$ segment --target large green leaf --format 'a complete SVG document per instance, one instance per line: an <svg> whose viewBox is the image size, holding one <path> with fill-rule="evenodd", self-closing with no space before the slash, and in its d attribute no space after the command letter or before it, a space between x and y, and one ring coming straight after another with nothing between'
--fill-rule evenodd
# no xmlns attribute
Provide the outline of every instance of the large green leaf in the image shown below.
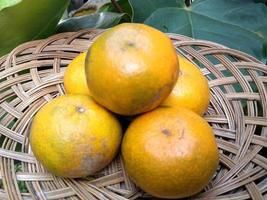
<svg viewBox="0 0 267 200"><path fill-rule="evenodd" d="M267 7L261 3L256 3L247 0L243 2L235 0L195 0L190 7L186 7L181 0L174 1L174 0L165 1L166 3L160 0L152 0L143 2L142 0L129 0L134 10L134 20L137 22L143 22L165 32L171 32L186 35L195 38L208 40L217 42L238 50L246 52L262 60L266 59L267 55L266 47L267 41ZM149 10L145 9L148 4L153 8ZM140 16L144 16L145 20Z"/></svg>
<svg viewBox="0 0 267 200"><path fill-rule="evenodd" d="M57 32L75 31L87 28L108 28L116 25L122 20L125 15L126 14L121 13L103 12L99 13L95 13L93 14L76 17L69 18L61 22L57 27Z"/></svg>
<svg viewBox="0 0 267 200"><path fill-rule="evenodd" d="M129 0L130 5L132 6L133 12L133 21L136 22L140 23L146 21L144 20L151 15L154 11L160 8L167 7L172 7L185 6L184 1L184 0L142 0Z"/></svg>
<svg viewBox="0 0 267 200"><path fill-rule="evenodd" d="M0 36L0 56L8 52L18 45L24 42L32 40L46 37L54 33L56 26L68 4L69 0L27 0L17 1L13 0L7 4L8 0L0 0L0 8L4 8L0 12L0 30L2 30Z"/></svg>

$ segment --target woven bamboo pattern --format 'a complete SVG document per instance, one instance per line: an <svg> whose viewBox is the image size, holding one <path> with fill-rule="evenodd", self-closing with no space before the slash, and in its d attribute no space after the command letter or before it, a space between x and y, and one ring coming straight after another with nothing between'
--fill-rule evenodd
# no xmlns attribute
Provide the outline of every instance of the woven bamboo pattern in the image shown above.
<svg viewBox="0 0 267 200"><path fill-rule="evenodd" d="M80 179L67 179L56 177L46 171L34 157L28 139L32 118L43 105L58 95L64 95L63 78L65 68L75 56L86 50L103 30L83 30L75 33L64 33L52 36L47 39L29 42L21 45L16 48L9 54L0 58L0 137L1 141L0 154L0 200L29 200L34 199L42 200L63 199L76 200L81 199L100 200L118 200L150 198L130 181L124 169L120 155L104 170L91 177ZM247 199L262 200L267 191L267 93L267 66L247 54L211 42L192 39L181 35L169 34L176 48L178 53L182 54L198 66L209 81L212 97L205 119L213 126L220 152L220 165L212 180L202 192L189 199L222 199L238 200Z"/></svg>

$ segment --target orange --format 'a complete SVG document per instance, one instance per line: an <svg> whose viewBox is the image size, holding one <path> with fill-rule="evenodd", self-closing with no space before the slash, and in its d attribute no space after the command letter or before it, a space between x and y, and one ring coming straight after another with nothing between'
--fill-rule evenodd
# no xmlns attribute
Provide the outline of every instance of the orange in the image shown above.
<svg viewBox="0 0 267 200"><path fill-rule="evenodd" d="M64 86L67 94L79 94L90 95L90 92L87 85L85 74L85 62L86 52L84 52L80 54L75 58L74 58L72 62L68 65L64 75Z"/></svg>
<svg viewBox="0 0 267 200"><path fill-rule="evenodd" d="M208 123L201 117L195 113L187 109L181 108L177 109L165 107L161 107L138 117L131 123L126 132L122 144L122 154L126 170L134 183L146 192L154 196L162 198L184 198L196 194L204 188L212 177L218 165L219 160L218 151L214 135L212 130Z"/></svg>
<svg viewBox="0 0 267 200"><path fill-rule="evenodd" d="M64 177L73 178L82 177L93 174L103 168L110 163L115 156L119 148L122 135L120 124L114 116L106 110L95 103L89 96L81 95L69 95L65 96L61 96L54 99L42 107L35 116L32 124L30 136L30 142L32 150L36 158L53 174Z"/></svg>
<svg viewBox="0 0 267 200"><path fill-rule="evenodd" d="M175 107L182 107L187 108L195 112L200 115L203 115L206 111L208 107L210 100L210 95L209 86L206 78L196 66L188 60L182 56L178 56L179 60L180 67L179 78L174 88L169 96L161 105Z"/></svg>
<svg viewBox="0 0 267 200"><path fill-rule="evenodd" d="M114 27L105 32L95 40L88 52L86 59L85 70L89 89L93 98L101 105L116 113L123 115L133 115L145 112L153 109L159 105L170 93L177 79L179 70L178 61L175 49L170 39L163 33L153 28L143 24L125 23Z"/></svg>

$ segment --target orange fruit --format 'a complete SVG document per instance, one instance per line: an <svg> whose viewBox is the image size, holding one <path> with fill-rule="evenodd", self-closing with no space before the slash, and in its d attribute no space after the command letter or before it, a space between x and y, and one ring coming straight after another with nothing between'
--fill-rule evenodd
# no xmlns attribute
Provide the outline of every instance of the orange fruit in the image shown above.
<svg viewBox="0 0 267 200"><path fill-rule="evenodd" d="M109 112L95 103L89 96L81 95L69 95L65 96L61 96L54 99L42 107L35 116L32 124L30 136L30 142L32 150L35 156L47 169L49 171L56 175L64 177L73 178L82 177L93 174L103 168L110 163L115 156L119 148L122 135L120 125L116 118Z"/></svg>
<svg viewBox="0 0 267 200"><path fill-rule="evenodd" d="M179 77L174 88L169 96L165 100L162 105L166 106L177 107L182 107L187 108L195 112L200 115L203 115L206 111L208 107L210 100L210 92L208 82L204 75L201 72L195 65L185 58L178 55L180 68Z"/></svg>
<svg viewBox="0 0 267 200"><path fill-rule="evenodd" d="M86 59L85 70L87 78L87 82L92 96L98 103L116 113L123 115L133 115L145 112L153 109L159 105L170 93L177 79L179 70L178 61L175 49L170 39L163 33L153 28L143 24L126 23L113 27L105 32L95 40L88 52Z"/></svg>
<svg viewBox="0 0 267 200"><path fill-rule="evenodd" d="M86 52L84 52L80 54L75 58L72 61L67 67L67 68L64 74L64 86L67 94L79 94L90 95L90 92L87 85L85 73L85 62Z"/></svg>
<svg viewBox="0 0 267 200"><path fill-rule="evenodd" d="M204 188L212 177L218 165L219 160L218 151L214 135L212 130L208 123L201 117L195 113L187 109L181 108L177 109L165 107L161 107L138 117L131 123L126 132L122 144L122 154L126 170L130 178L142 189L146 192L154 196L161 198L184 198L196 194Z"/></svg>

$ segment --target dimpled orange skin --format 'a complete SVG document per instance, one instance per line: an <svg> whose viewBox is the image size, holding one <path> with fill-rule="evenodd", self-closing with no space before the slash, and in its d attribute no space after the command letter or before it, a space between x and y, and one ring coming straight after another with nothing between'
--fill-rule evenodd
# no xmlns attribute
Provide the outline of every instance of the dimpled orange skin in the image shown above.
<svg viewBox="0 0 267 200"><path fill-rule="evenodd" d="M58 176L72 178L82 177L93 174L103 168L110 163L115 156L119 148L122 135L120 125L116 118L110 113L95 103L89 96L79 95L68 95L55 98L41 108L34 118L31 129L30 138L30 142L32 150L37 159L52 173Z"/></svg>
<svg viewBox="0 0 267 200"><path fill-rule="evenodd" d="M92 96L98 103L116 113L123 115L134 115L148 111L156 107L168 96L177 80L179 69L178 61L175 49L170 39L163 33L153 28L143 24L125 23L110 29L102 34L93 44L90 48L87 55L85 68L88 86Z"/></svg>
<svg viewBox="0 0 267 200"><path fill-rule="evenodd" d="M86 53L88 52L84 52L80 54L75 58L72 61L67 67L67 68L64 74L64 86L67 94L79 94L90 95L90 93L87 83L85 75L85 61Z"/></svg>
<svg viewBox="0 0 267 200"><path fill-rule="evenodd" d="M197 193L203 189L212 177L218 165L219 159L217 145L211 128L205 120L195 113L187 109L179 108L181 109L165 108L158 108L139 117L132 122L127 130L122 143L122 154L126 170L131 178L141 189L154 196L161 198L182 198L190 196Z"/></svg>
<svg viewBox="0 0 267 200"><path fill-rule="evenodd" d="M166 106L177 107L182 107L187 108L193 111L202 116L207 110L210 100L210 92L208 82L204 75L201 72L195 65L185 58L181 56L178 56L179 60L180 69L180 73L179 78L176 83L171 93L164 101L162 105Z"/></svg>

